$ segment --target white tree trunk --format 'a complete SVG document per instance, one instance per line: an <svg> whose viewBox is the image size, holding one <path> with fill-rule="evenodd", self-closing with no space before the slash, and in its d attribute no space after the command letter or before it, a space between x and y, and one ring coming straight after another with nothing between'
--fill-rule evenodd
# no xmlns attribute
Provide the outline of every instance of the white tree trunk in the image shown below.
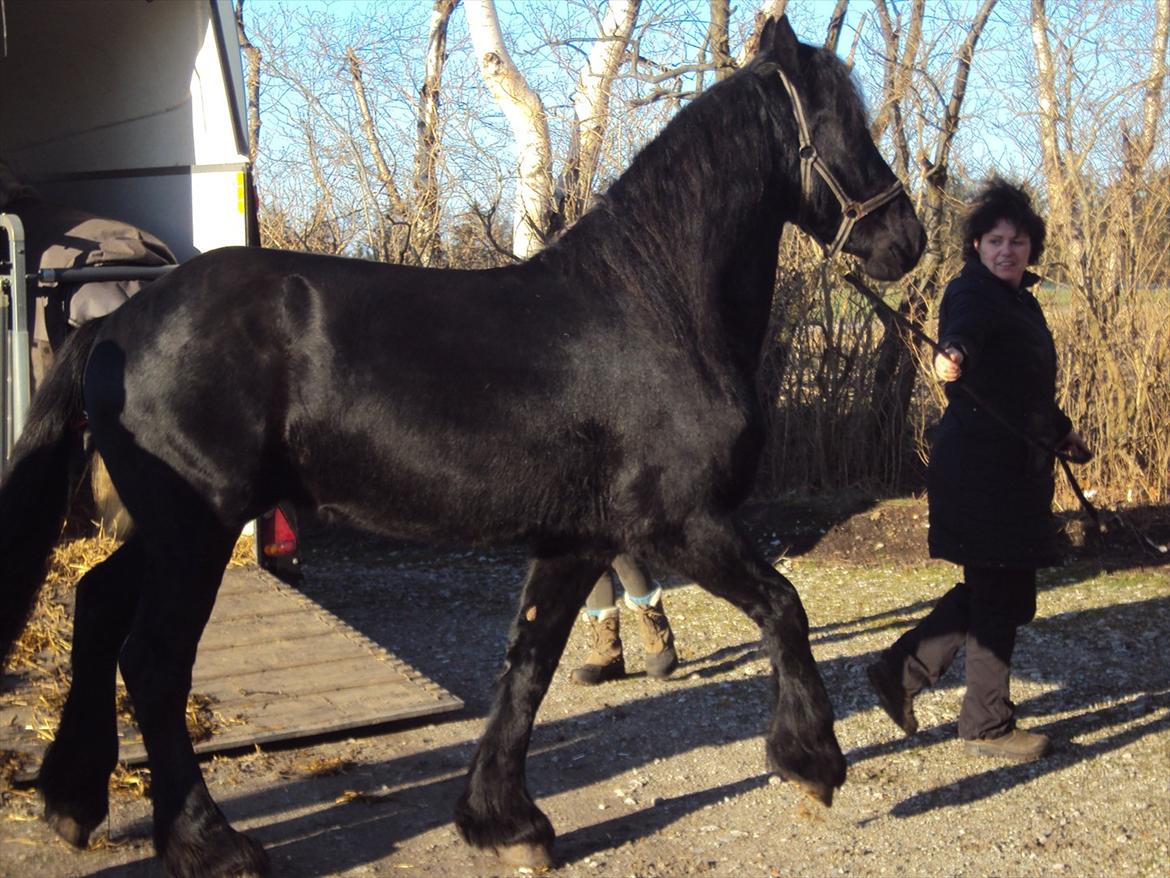
<svg viewBox="0 0 1170 878"><path fill-rule="evenodd" d="M488 87L507 119L515 137L518 162L518 192L513 234L513 254L525 259L542 248L546 225L553 212L553 180L551 172L551 151L546 113L539 97L531 88L512 60L504 45L493 0L466 0L465 8L469 31L482 74Z"/></svg>
<svg viewBox="0 0 1170 878"><path fill-rule="evenodd" d="M769 18L778 19L784 15L788 4L788 0L762 0L759 10L755 14L752 32L746 40L736 56L736 66L742 67L758 50L761 31L764 22Z"/></svg>
<svg viewBox="0 0 1170 878"><path fill-rule="evenodd" d="M568 218L575 219L585 210L592 190L609 116L610 88L624 57L639 9L641 0L609 0L597 39L580 72L573 100L575 118L574 149L565 172L566 185L572 190L566 193Z"/></svg>

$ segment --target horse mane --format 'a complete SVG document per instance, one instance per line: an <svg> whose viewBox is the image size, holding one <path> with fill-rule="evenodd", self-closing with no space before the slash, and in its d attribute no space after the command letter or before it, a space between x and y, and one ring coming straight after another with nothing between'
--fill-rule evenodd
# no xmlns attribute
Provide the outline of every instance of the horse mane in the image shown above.
<svg viewBox="0 0 1170 878"><path fill-rule="evenodd" d="M578 254L599 267L608 267L625 277L639 265L653 265L653 273L670 280L693 273L696 238L711 222L744 203L743 198L757 199L771 161L770 132L764 131L768 119L762 111L761 92L756 74L745 68L723 81L680 110L651 141L644 145L618 179L602 194L596 197L591 208L536 258L576 261Z"/></svg>
<svg viewBox="0 0 1170 878"><path fill-rule="evenodd" d="M789 99L776 76L777 64L761 55L681 109L637 154L624 172L576 223L534 258L542 262L573 263L583 271L604 272L610 280L619 279L625 292L643 294L656 287L697 289L709 273L719 271L719 248L736 246L738 227L774 179L777 163L784 160L785 143L790 144L789 157L795 168L797 136ZM816 88L835 112L847 112L864 121L865 110L846 66L832 51L801 45L801 61L808 88ZM793 213L798 192L789 192L790 208ZM825 144L828 148L845 150L848 144Z"/></svg>

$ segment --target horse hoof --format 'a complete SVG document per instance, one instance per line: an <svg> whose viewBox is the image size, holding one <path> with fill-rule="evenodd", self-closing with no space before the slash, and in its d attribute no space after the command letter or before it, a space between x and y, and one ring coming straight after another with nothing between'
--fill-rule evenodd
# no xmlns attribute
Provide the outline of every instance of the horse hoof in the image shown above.
<svg viewBox="0 0 1170 878"><path fill-rule="evenodd" d="M835 788L830 785L820 784L806 780L800 779L796 782L804 794L809 798L818 802L825 807L831 807Z"/></svg>
<svg viewBox="0 0 1170 878"><path fill-rule="evenodd" d="M89 838L93 827L86 827L73 817L60 813L55 812L47 808L43 818L59 836L73 847L84 850L88 847Z"/></svg>
<svg viewBox="0 0 1170 878"><path fill-rule="evenodd" d="M533 843L519 843L497 848L496 853L500 860L507 865L517 867L524 867L540 871L547 871L553 867L553 861L550 850L547 846Z"/></svg>

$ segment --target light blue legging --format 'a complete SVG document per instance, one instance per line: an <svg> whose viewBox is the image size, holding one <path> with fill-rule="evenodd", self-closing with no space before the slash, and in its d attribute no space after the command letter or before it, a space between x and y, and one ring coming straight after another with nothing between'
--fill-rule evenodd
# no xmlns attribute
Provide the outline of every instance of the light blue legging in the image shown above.
<svg viewBox="0 0 1170 878"><path fill-rule="evenodd" d="M652 580L632 557L626 554L620 554L613 559L610 570L605 571L597 581L586 601L587 610L598 611L615 606L615 590L612 574L616 574L626 594L636 603L642 598L648 597L656 587Z"/></svg>

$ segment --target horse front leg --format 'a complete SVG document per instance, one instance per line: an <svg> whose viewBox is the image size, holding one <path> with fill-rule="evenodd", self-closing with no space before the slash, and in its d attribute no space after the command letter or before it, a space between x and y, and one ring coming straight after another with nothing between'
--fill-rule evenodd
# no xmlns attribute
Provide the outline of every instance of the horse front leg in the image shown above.
<svg viewBox="0 0 1170 878"><path fill-rule="evenodd" d="M87 846L90 835L108 812L108 780L118 758L115 701L117 656L133 620L144 568L142 548L137 538L132 538L109 557L85 574L77 585L71 661L72 680L57 733L44 758L37 780L45 802L44 818L64 840L81 849Z"/></svg>
<svg viewBox="0 0 1170 878"><path fill-rule="evenodd" d="M845 782L846 763L833 729L834 713L809 645L807 616L796 590L787 579L765 563L730 521L703 519L688 529L686 549L674 558L677 569L694 577L702 587L734 604L758 625L771 663L775 701L766 741L767 767L786 779L793 780L826 805L831 805L834 790Z"/></svg>
<svg viewBox="0 0 1170 878"><path fill-rule="evenodd" d="M499 680L490 717L468 773L466 787L456 807L455 820L460 835L473 846L493 849L507 863L535 868L551 866L555 833L549 820L534 803L525 785L525 762L534 718L564 649L577 612L595 581L605 568L608 558L575 556L533 561L522 592L518 612L511 628L503 673Z"/></svg>

